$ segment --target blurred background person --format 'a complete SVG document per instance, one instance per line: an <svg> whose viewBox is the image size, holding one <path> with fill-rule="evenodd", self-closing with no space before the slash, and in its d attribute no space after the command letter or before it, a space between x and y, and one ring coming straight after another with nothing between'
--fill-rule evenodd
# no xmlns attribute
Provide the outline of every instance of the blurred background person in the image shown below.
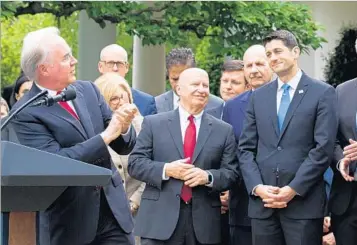
<svg viewBox="0 0 357 245"><path fill-rule="evenodd" d="M250 89L250 87L244 75L244 66L243 61L239 60L227 60L222 66L221 72L222 72L220 80L220 95L224 102L219 106L215 108L207 110L207 112L215 117L220 119L222 118L223 108L225 104L228 100L233 98L237 96Z"/></svg>
<svg viewBox="0 0 357 245"><path fill-rule="evenodd" d="M1 109L1 119L2 119L8 115L9 111L9 107L5 99L1 97L0 103Z"/></svg>
<svg viewBox="0 0 357 245"><path fill-rule="evenodd" d="M116 44L110 44L102 49L100 56L100 60L98 63L98 69L101 74L104 74L109 72L113 72L118 74L124 78L127 74L129 70L130 66L128 59L128 54L124 48ZM151 95L133 88L131 88L133 102L139 110L142 116L150 115L157 113L154 97Z"/></svg>
<svg viewBox="0 0 357 245"><path fill-rule="evenodd" d="M220 95L222 99L226 102L227 100L231 99L248 90L249 90L250 87L244 75L244 65L243 61L239 60L229 60L225 62L224 63L222 67L222 74L220 80Z"/></svg>
<svg viewBox="0 0 357 245"><path fill-rule="evenodd" d="M111 109L114 111L124 104L126 103L133 104L133 96L130 87L125 79L118 74L110 72L111 73L106 73L98 78L95 82L101 93ZM114 163L124 182L123 183L128 199L130 203L130 208L134 218L140 205L141 199L142 194L145 187L145 183L137 180L129 176L127 168L128 164L128 155L118 155L115 151L108 147L111 156ZM138 110L137 115L133 118L132 124L138 136L141 129L141 125L143 120L143 117ZM140 239L136 237L136 244L140 244Z"/></svg>
<svg viewBox="0 0 357 245"><path fill-rule="evenodd" d="M170 82L171 90L164 93L155 97L157 111L158 113L170 111L178 108L179 102L179 97L176 92L176 88L179 77L182 72L187 69L196 67L195 56L190 48L176 48L172 49L166 57L166 68L167 76ZM209 109L218 107L223 104L223 100L216 96L209 94L209 99L205 109Z"/></svg>
<svg viewBox="0 0 357 245"><path fill-rule="evenodd" d="M10 108L19 100L23 97L24 94L28 92L31 88L33 84L33 80L32 82L21 70L21 72L14 84L14 87L11 94L10 99Z"/></svg>
<svg viewBox="0 0 357 245"><path fill-rule="evenodd" d="M273 72L269 66L268 59L265 53L265 48L261 45L251 45L245 52L243 56L244 70L244 75L249 85L250 90L241 94L226 102L225 105L222 119L233 126L236 142L239 143L239 138L242 131L245 113L252 91L271 81L273 76ZM231 245L252 245L252 239L251 220L248 216L248 195L244 181L242 180L240 184L233 187L229 192L229 217ZM222 197L222 206L226 203Z"/></svg>

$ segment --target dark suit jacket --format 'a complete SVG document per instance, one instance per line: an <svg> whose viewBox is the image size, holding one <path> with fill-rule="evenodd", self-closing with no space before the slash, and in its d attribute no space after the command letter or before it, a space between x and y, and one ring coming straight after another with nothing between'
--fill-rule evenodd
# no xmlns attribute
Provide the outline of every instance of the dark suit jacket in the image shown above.
<svg viewBox="0 0 357 245"><path fill-rule="evenodd" d="M155 114L157 113L156 105L155 102L155 98L149 94L143 92L136 89L132 88L133 102L138 108L140 112L141 115L144 116Z"/></svg>
<svg viewBox="0 0 357 245"><path fill-rule="evenodd" d="M341 215L345 213L351 201L351 196L353 192L353 187L357 182L349 182L345 181L340 173L336 168L337 162L343 158L343 148L349 144L349 139L357 140L356 123L357 101L357 78L354 79L339 85L336 89L338 103L337 104L339 124L337 138L337 143L335 149L334 160L331 165L331 167L334 171L334 175L331 190L329 207L332 214ZM355 164L351 164L351 173L356 168Z"/></svg>
<svg viewBox="0 0 357 245"><path fill-rule="evenodd" d="M140 208L136 218L134 234L146 238L162 240L168 240L173 233L179 217L180 205L180 195L183 183L182 181L172 178L168 180L162 180L163 168L165 163L184 158L183 147L178 108L177 110L146 117L144 121L134 149L129 158L128 172L133 177L146 183L146 187L143 193ZM193 158L194 165L202 169L211 171L214 179L213 187L199 186L192 189L192 210L194 231L199 242L205 244L220 243L220 192L229 189L238 179L236 148L232 127L222 121L204 113L203 114Z"/></svg>
<svg viewBox="0 0 357 245"><path fill-rule="evenodd" d="M172 111L170 110L174 110L173 99L173 92L174 91L170 90L166 92L155 97L156 106L157 110L158 113ZM224 101L220 98L214 95L210 94L208 102L205 108L207 110L214 108L216 108L223 105Z"/></svg>
<svg viewBox="0 0 357 245"><path fill-rule="evenodd" d="M21 144L41 150L104 167L113 170L113 175L111 181L103 190L116 220L125 232L130 233L133 228L133 223L121 178L113 165L106 145L100 135L110 121L112 112L104 100L96 86L90 82L84 81L76 81L71 87L76 90L77 96L73 103L80 120L78 121L58 104L48 107L28 107L15 117L13 125ZM68 187L54 203L44 212L40 216L40 236L41 244L61 245L66 244L87 244L96 236L100 206L100 192L97 188L90 186L83 187ZM127 136L120 137L111 143L110 147L120 154L128 154L135 143L135 131L131 130ZM14 106L13 111L40 91L35 84L29 92Z"/></svg>
<svg viewBox="0 0 357 245"><path fill-rule="evenodd" d="M251 218L263 219L273 215L274 209L265 208L261 199L251 194L254 188L259 184L271 185L281 187L288 185L298 193L288 204L286 208L279 210L281 214L294 219L310 219L323 217L326 197L323 175L333 158L333 152L337 129L336 96L334 88L327 84L309 77L303 73L286 115L281 132L279 134L277 112L277 90L278 84L276 80L254 91L246 111L243 129L239 142L239 162L249 196L249 214Z"/></svg>
<svg viewBox="0 0 357 245"><path fill-rule="evenodd" d="M248 216L248 203L249 199L248 196L244 181L241 181L240 183L232 187L230 191L229 202L229 225L239 225L250 226L252 222ZM252 91L248 91L232 99L227 101L224 108L222 120L228 123L233 126L235 138L238 145L240 135L241 135L246 110Z"/></svg>

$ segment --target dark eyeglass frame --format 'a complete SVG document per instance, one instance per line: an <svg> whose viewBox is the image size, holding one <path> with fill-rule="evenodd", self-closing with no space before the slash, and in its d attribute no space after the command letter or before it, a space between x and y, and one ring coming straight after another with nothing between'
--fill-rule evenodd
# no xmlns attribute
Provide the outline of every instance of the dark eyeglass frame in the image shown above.
<svg viewBox="0 0 357 245"><path fill-rule="evenodd" d="M106 67L111 68L115 67L113 66L115 65L118 67L116 68L121 68L126 67L128 63L123 61L100 61L104 63Z"/></svg>

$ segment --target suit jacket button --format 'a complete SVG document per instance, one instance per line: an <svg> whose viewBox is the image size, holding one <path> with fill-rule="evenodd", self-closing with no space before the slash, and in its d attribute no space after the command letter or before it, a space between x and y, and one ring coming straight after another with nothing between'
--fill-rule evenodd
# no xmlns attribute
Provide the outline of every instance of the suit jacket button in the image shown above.
<svg viewBox="0 0 357 245"><path fill-rule="evenodd" d="M176 198L180 199L180 194L178 194L177 193Z"/></svg>
<svg viewBox="0 0 357 245"><path fill-rule="evenodd" d="M122 165L118 165L118 168L121 169L122 169Z"/></svg>
<svg viewBox="0 0 357 245"><path fill-rule="evenodd" d="M278 146L277 150L280 151L282 150L282 147Z"/></svg>

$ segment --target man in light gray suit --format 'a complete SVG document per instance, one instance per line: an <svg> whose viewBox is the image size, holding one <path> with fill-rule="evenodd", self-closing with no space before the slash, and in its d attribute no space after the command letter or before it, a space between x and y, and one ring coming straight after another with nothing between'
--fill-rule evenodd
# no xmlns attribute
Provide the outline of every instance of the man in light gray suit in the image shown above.
<svg viewBox="0 0 357 245"><path fill-rule="evenodd" d="M252 93L246 112L242 133L239 142L239 163L249 196L249 204L248 213L252 220L253 245L311 245L322 244L324 208L326 200L326 196L323 176L332 159L337 129L336 96L334 88L327 84L309 77L299 69L297 62L300 52L296 38L291 32L280 30L268 35L264 41L266 52L271 69L279 76L276 80L261 87Z"/></svg>
<svg viewBox="0 0 357 245"><path fill-rule="evenodd" d="M177 95L176 88L179 77L182 71L186 69L195 67L195 60L194 55L191 49L187 48L177 48L170 51L170 52L166 57L166 65L167 75L172 89L164 93L155 97L156 107L158 113L165 112L173 110L178 108L179 102L179 96ZM216 108L223 105L224 101L218 97L211 94L209 94L208 102L205 109Z"/></svg>
<svg viewBox="0 0 357 245"><path fill-rule="evenodd" d="M221 243L220 216L220 192L228 189L239 180L238 165L236 155L236 145L232 126L204 112L204 108L208 101L209 90L208 86L209 82L208 75L204 70L196 68L190 68L181 73L177 87L177 92L180 96L179 108L175 110L146 117L142 125L142 130L138 137L136 145L129 158L128 172L131 176L147 184L142 196L141 206L137 215L137 223L133 232L142 238L142 245L151 245L155 244L168 245L181 245L217 244Z"/></svg>

